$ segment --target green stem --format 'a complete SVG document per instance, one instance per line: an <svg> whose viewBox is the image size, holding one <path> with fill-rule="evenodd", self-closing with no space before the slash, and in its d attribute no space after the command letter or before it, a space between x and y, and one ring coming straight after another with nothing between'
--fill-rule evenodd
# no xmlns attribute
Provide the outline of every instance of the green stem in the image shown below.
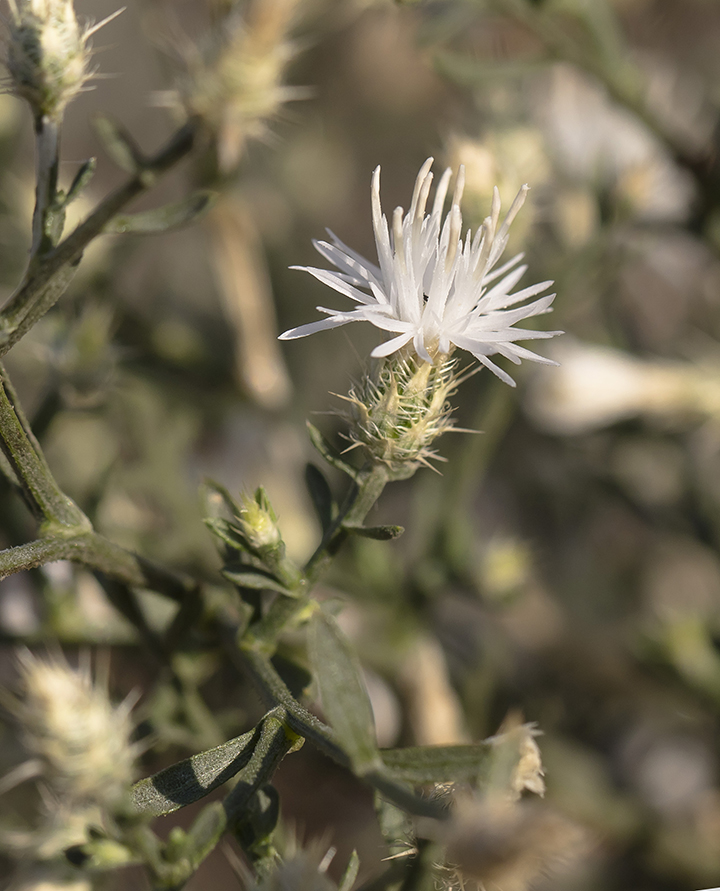
<svg viewBox="0 0 720 891"><path fill-rule="evenodd" d="M382 465L376 465L361 472L349 491L345 502L333 524L329 527L315 552L305 566L302 575L295 588L295 597L277 597L262 620L254 624L246 636L247 645L269 654L274 652L278 636L293 624L294 620L309 608L308 594L312 587L319 579L349 535L348 526L360 525L378 499L389 479L387 469Z"/></svg>
<svg viewBox="0 0 720 891"><path fill-rule="evenodd" d="M60 122L50 117L44 116L37 119L35 124L36 138L36 163L37 167L36 186L36 200L32 224L32 242L30 254L31 265L37 256L52 248L52 241L47 238L47 219L56 201L59 160Z"/></svg>
<svg viewBox="0 0 720 891"><path fill-rule="evenodd" d="M55 248L42 256L29 268L21 285L0 311L0 358L50 309L65 290L73 277L84 250L94 238L101 234L108 223L131 201L154 184L160 176L191 151L195 139L196 125L191 120L177 131L165 147L155 156L147 161L131 179L104 200L89 217Z"/></svg>
<svg viewBox="0 0 720 891"><path fill-rule="evenodd" d="M94 532L86 532L75 536L54 535L0 552L0 580L16 572L35 568L46 563L61 560L67 560L84 564L88 568L102 572L131 586L153 590L179 603L183 603L187 597L196 596L198 584L191 578L159 566L118 546Z"/></svg>
<svg viewBox="0 0 720 891"><path fill-rule="evenodd" d="M11 480L19 484L30 507L43 522L46 531L79 533L91 529L89 520L73 501L61 491L53 477L21 408L4 369L0 363L0 447L12 471Z"/></svg>
<svg viewBox="0 0 720 891"><path fill-rule="evenodd" d="M281 761L296 742L296 736L288 732L283 709L278 709L275 713L271 712L263 719L260 737L247 766L240 771L238 782L222 804L230 823L242 817L246 811L250 800L260 787L269 782Z"/></svg>
<svg viewBox="0 0 720 891"><path fill-rule="evenodd" d="M294 698L274 668L267 654L241 644L239 652L234 646L227 648L231 659L237 663L239 655L245 669L249 671L266 705L270 707L282 707L285 712L287 725L298 735L310 740L325 754L344 767L351 768L350 758L336 740L333 730L313 715ZM363 774L361 778L372 785L383 796L401 808L415 815L443 819L447 818L447 809L440 801L421 797L404 785L397 782L389 773L382 769L375 769Z"/></svg>
<svg viewBox="0 0 720 891"><path fill-rule="evenodd" d="M361 525L369 512L376 503L389 479L388 469L383 464L375 464L366 470L362 471L350 490L347 499L334 523L330 526L317 549L304 568L306 583L311 586L318 580L349 535L347 527Z"/></svg>

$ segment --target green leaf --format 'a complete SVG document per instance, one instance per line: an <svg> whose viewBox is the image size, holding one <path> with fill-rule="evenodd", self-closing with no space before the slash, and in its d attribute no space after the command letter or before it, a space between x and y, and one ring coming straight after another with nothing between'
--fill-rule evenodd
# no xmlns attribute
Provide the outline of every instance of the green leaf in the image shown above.
<svg viewBox="0 0 720 891"><path fill-rule="evenodd" d="M174 230L194 222L209 209L215 199L215 194L207 191L197 192L178 202L172 203L150 211L115 216L105 225L103 232L111 234L156 234Z"/></svg>
<svg viewBox="0 0 720 891"><path fill-rule="evenodd" d="M318 609L310 622L309 637L309 651L314 671L318 681L324 712L340 744L346 752L356 773L362 775L382 766L376 740L374 721L371 705L362 677L358 658L350 643L333 618Z"/></svg>
<svg viewBox="0 0 720 891"><path fill-rule="evenodd" d="M219 483L207 477L204 482L204 490L205 502L208 509L212 511L214 517L216 516L215 507L210 496L216 496L225 506L230 513L236 516L240 515L242 509L236 500L232 497L227 489Z"/></svg>
<svg viewBox="0 0 720 891"><path fill-rule="evenodd" d="M307 427L312 444L316 449L330 465L350 476L353 480L357 481L359 472L356 468L344 461L335 448L330 444L316 427L309 422L306 422Z"/></svg>
<svg viewBox="0 0 720 891"><path fill-rule="evenodd" d="M360 861L356 850L352 850L348 863L338 884L338 891L351 891L357 877L359 871Z"/></svg>
<svg viewBox="0 0 720 891"><path fill-rule="evenodd" d="M493 747L491 743L481 743L474 745L415 747L382 750L380 754L386 767L395 778L407 781L418 785L422 784L456 782L472 782L487 774L492 759Z"/></svg>
<svg viewBox="0 0 720 891"><path fill-rule="evenodd" d="M63 204L66 206L79 197L91 180L96 170L97 162L95 158L90 158L80 166L64 199Z"/></svg>
<svg viewBox="0 0 720 891"><path fill-rule="evenodd" d="M141 780L132 787L131 794L134 807L139 812L152 817L168 814L200 799L235 775L248 764L256 743L257 732L253 730L216 747L179 762L148 778Z"/></svg>
<svg viewBox="0 0 720 891"><path fill-rule="evenodd" d="M332 523L334 503L329 485L324 475L314 464L308 463L305 469L305 481L323 531L326 532Z"/></svg>
<svg viewBox="0 0 720 891"><path fill-rule="evenodd" d="M220 518L205 518L203 521L208 528L219 538L226 544L235 550L242 551L250 548L247 541L240 531L235 525L224 519Z"/></svg>
<svg viewBox="0 0 720 891"><path fill-rule="evenodd" d="M372 527L349 525L343 524L343 528L352 534L371 539L384 541L396 539L404 533L404 527L395 525L390 525L370 526Z"/></svg>
<svg viewBox="0 0 720 891"><path fill-rule="evenodd" d="M256 590L270 590L278 592L287 596L295 596L291 591L275 578L267 574L249 567L242 567L234 570L231 565L224 568L221 573L228 580L241 587Z"/></svg>
<svg viewBox="0 0 720 891"><path fill-rule="evenodd" d="M136 174L142 171L146 163L145 159L136 143L127 131L116 122L103 115L96 115L93 120L93 126L108 155L115 163L119 167L129 173Z"/></svg>

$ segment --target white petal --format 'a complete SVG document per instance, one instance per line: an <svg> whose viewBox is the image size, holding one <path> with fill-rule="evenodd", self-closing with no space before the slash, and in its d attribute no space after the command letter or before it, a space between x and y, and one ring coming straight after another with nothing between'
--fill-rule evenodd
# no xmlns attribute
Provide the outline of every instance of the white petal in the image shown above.
<svg viewBox="0 0 720 891"><path fill-rule="evenodd" d="M371 353L372 358L379 358L387 356L398 350L409 342L413 336L412 332L408 332L400 335L385 342L374 349Z"/></svg>
<svg viewBox="0 0 720 891"><path fill-rule="evenodd" d="M290 268L309 272L313 276L324 284L360 303L371 305L377 302L373 296L368 295L354 287L338 276L340 275L332 271L313 267L290 267Z"/></svg>
<svg viewBox="0 0 720 891"><path fill-rule="evenodd" d="M310 335L320 331L341 326L356 320L351 318L341 317L331 317L287 330L280 335L278 339L283 340L289 340L296 339Z"/></svg>

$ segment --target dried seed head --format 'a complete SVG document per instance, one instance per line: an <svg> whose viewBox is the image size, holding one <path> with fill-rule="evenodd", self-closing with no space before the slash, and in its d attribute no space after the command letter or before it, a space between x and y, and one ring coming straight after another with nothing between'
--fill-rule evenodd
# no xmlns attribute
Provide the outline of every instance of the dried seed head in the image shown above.
<svg viewBox="0 0 720 891"><path fill-rule="evenodd" d="M505 891L528 891L540 877L560 871L587 852L590 840L586 832L561 814L537 802L514 802L469 798L458 803L455 813L438 831L446 847L447 866L458 876L460 888L470 879L476 879L484 888L501 888Z"/></svg>
<svg viewBox="0 0 720 891"><path fill-rule="evenodd" d="M244 14L234 11L229 14L209 40L203 51L190 46L184 53L187 70L178 87L178 98L186 113L201 120L217 139L219 167L224 171L232 169L238 162L246 141L264 134L268 121L274 117L283 103L297 96L297 90L283 84L284 72L295 51L287 37L299 0L252 0Z"/></svg>
<svg viewBox="0 0 720 891"><path fill-rule="evenodd" d="M436 365L422 361L417 356L397 354L380 361L374 374L368 375L344 397L351 409L343 414L350 424L348 436L354 447L360 447L371 462L382 463L388 467L392 478L401 479L411 476L420 465L429 466L429 459L437 457L431 446L437 438L452 427L450 397L454 392L459 380L454 360L445 359Z"/></svg>
<svg viewBox="0 0 720 891"><path fill-rule="evenodd" d="M82 28L76 18L72 0L9 0L11 11L6 64L9 70L11 91L27 100L37 118L47 117L60 118L65 107L83 88L92 75L89 66L91 52L88 42L89 37L110 18L93 27Z"/></svg>
<svg viewBox="0 0 720 891"><path fill-rule="evenodd" d="M110 702L105 687L92 681L89 670L74 671L61 659L41 660L27 652L21 658L21 684L22 698L12 701L11 707L21 727L25 746L29 754L40 762L42 778L51 795L61 799L64 808L78 810L87 805L97 805L112 811L121 803L132 781L137 750L130 740L133 725L128 701L116 707Z"/></svg>

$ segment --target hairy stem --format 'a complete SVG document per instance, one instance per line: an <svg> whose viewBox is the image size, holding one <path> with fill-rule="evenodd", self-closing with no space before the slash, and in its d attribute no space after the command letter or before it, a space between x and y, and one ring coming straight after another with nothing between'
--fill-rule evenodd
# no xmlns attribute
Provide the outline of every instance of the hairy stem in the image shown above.
<svg viewBox="0 0 720 891"><path fill-rule="evenodd" d="M75 533L91 529L89 520L73 501L61 491L53 477L24 415L4 369L0 363L0 447L12 472L10 479L20 486L22 492L31 509L42 521L46 530L57 532L71 530Z"/></svg>
<svg viewBox="0 0 720 891"><path fill-rule="evenodd" d="M36 138L36 162L37 168L36 199L32 223L32 242L30 254L30 264L40 254L52 248L52 243L47 237L47 218L56 200L59 160L60 123L52 117L44 116L37 119L35 124Z"/></svg>
<svg viewBox="0 0 720 891"><path fill-rule="evenodd" d="M153 590L181 604L190 596L196 596L198 583L190 577L169 570L124 549L94 532L90 531L74 536L54 535L12 548L0 551L0 580L16 572L35 568L49 562L64 560L81 563L91 569L99 571L128 585Z"/></svg>

